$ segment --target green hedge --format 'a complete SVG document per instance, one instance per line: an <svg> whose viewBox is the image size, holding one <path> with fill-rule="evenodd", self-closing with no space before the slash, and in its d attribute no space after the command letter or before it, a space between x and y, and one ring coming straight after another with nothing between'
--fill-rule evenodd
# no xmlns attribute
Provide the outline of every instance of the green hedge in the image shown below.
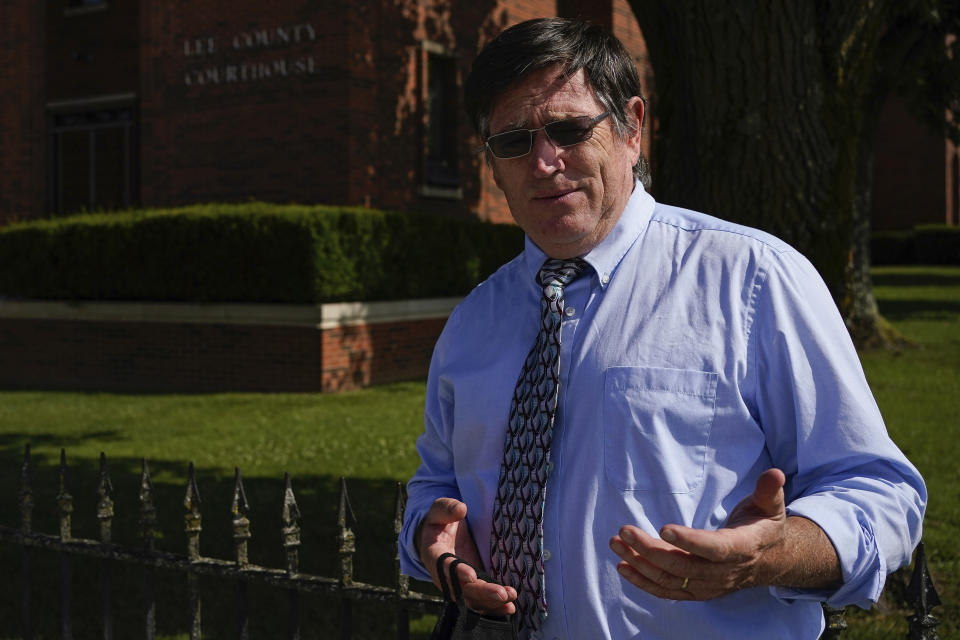
<svg viewBox="0 0 960 640"><path fill-rule="evenodd" d="M913 239L913 230L909 231L893 231L873 232L871 240L871 263L877 265L895 265L916 263Z"/></svg>
<svg viewBox="0 0 960 640"><path fill-rule="evenodd" d="M908 231L898 231L876 232L872 235L871 250L872 263L879 265L904 264L960 264L960 227L943 225L922 225Z"/></svg>
<svg viewBox="0 0 960 640"><path fill-rule="evenodd" d="M342 207L283 205L255 202L241 205L213 204L171 209L92 214L23 223L0 228L0 297L41 299L307 303L388 300L461 295L523 249L522 232L516 227L440 216Z"/></svg>

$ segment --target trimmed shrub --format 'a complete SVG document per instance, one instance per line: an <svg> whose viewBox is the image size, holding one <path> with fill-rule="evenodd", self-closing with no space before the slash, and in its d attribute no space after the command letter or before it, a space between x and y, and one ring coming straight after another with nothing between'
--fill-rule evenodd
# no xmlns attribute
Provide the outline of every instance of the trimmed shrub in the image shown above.
<svg viewBox="0 0 960 640"><path fill-rule="evenodd" d="M523 249L523 233L518 227L431 215L341 207L284 205L255 202L241 205L217 204L103 214L90 214L16 224L0 229L0 296L41 299L305 303L388 300L461 295Z"/></svg>
<svg viewBox="0 0 960 640"><path fill-rule="evenodd" d="M960 227L943 225L922 225L916 227L914 231L914 242L917 264L960 264Z"/></svg>
<svg viewBox="0 0 960 640"><path fill-rule="evenodd" d="M877 265L887 265L910 264L915 262L914 236L912 231L884 231L873 233L871 239L871 263Z"/></svg>
<svg viewBox="0 0 960 640"><path fill-rule="evenodd" d="M889 231L873 233L871 240L871 260L873 264L880 265L905 264L960 264L960 226L936 225L920 225L909 231Z"/></svg>

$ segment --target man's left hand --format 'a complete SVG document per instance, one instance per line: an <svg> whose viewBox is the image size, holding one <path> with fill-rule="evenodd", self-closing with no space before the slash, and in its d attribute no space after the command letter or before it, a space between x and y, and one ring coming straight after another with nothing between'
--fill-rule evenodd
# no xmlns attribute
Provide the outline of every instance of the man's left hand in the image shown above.
<svg viewBox="0 0 960 640"><path fill-rule="evenodd" d="M611 548L621 559L617 568L624 578L637 587L658 597L679 600L708 600L745 588L770 585L805 587L823 587L839 582L841 575L836 553L823 531L813 522L801 517L787 517L783 487L786 476L778 469L769 469L758 478L754 492L738 504L731 513L724 528L714 531L701 530L672 524L662 527L659 540L631 525L625 525L610 541Z"/></svg>

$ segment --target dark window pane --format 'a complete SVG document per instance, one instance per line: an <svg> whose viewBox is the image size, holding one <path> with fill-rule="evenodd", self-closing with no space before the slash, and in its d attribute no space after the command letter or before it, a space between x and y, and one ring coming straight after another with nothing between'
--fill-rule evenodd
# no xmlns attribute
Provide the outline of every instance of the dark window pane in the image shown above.
<svg viewBox="0 0 960 640"><path fill-rule="evenodd" d="M51 119L52 127L51 134L53 155L50 189L52 209L58 213L72 213L82 209L99 210L121 209L132 206L136 191L133 168L134 156L135 121L133 108L123 107L95 111L54 114Z"/></svg>
<svg viewBox="0 0 960 640"><path fill-rule="evenodd" d="M90 201L90 133L87 129L77 131L66 131L59 134L59 164L61 199L60 211L67 213L75 212L81 209L89 207Z"/></svg>
<svg viewBox="0 0 960 640"><path fill-rule="evenodd" d="M448 56L428 54L428 102L426 184L445 187L455 187L459 186L458 163L458 106L456 76L456 59Z"/></svg>
<svg viewBox="0 0 960 640"><path fill-rule="evenodd" d="M95 209L116 209L125 207L124 178L125 157L124 150L124 128L110 128L95 130L94 178L95 190Z"/></svg>

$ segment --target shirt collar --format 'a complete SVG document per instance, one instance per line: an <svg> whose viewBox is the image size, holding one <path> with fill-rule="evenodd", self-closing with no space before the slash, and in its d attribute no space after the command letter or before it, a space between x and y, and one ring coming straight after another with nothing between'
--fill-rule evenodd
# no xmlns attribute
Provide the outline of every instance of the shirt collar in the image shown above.
<svg viewBox="0 0 960 640"><path fill-rule="evenodd" d="M626 253L642 234L647 227L655 206L655 201L638 180L623 212L615 226L599 244L582 257L586 262L592 266L598 277L601 287L605 288L614 275L616 268ZM526 235L524 257L524 270L529 276L528 281L535 285L537 274L548 256Z"/></svg>

